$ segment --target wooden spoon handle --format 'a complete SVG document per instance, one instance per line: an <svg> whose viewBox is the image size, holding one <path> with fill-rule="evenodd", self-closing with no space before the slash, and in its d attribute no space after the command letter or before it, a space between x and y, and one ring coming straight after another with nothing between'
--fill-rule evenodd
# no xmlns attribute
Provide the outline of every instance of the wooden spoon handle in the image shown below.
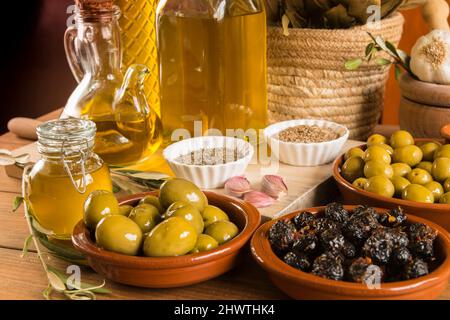
<svg viewBox="0 0 450 320"><path fill-rule="evenodd" d="M448 21L449 13L449 5L446 0L429 0L422 6L422 14L424 19L427 23L431 31L432 30L436 29L445 30L450 30Z"/></svg>
<svg viewBox="0 0 450 320"><path fill-rule="evenodd" d="M43 122L34 119L21 117L16 117L18 118L13 118L8 122L7 126L9 131L23 138L33 140L37 140L37 136L36 131L37 126Z"/></svg>

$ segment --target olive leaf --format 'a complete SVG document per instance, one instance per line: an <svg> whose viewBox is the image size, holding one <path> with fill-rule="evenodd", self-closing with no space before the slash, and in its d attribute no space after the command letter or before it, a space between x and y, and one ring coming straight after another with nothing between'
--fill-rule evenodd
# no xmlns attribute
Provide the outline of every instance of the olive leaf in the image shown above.
<svg viewBox="0 0 450 320"><path fill-rule="evenodd" d="M345 62L345 69L350 71L355 70L359 68L363 61L361 58L357 58L355 59L349 60Z"/></svg>
<svg viewBox="0 0 450 320"><path fill-rule="evenodd" d="M376 61L377 64L381 66L388 65L392 63L391 60L384 58L378 58Z"/></svg>
<svg viewBox="0 0 450 320"><path fill-rule="evenodd" d="M395 75L397 79L401 74L401 68L408 72L412 77L417 78L412 71L410 67L410 56L403 51L395 47L395 45L390 42L385 40L380 36L375 36L370 33L367 33L373 41L367 45L365 49L365 57L360 60L370 62L374 55L379 52L383 52L393 59L388 59L384 57L378 57L376 60L376 64L380 66L386 66L392 64L395 66ZM346 61L344 65L347 70L354 70L358 69L361 63L358 66L357 60L359 63L358 59L353 58Z"/></svg>
<svg viewBox="0 0 450 320"><path fill-rule="evenodd" d="M395 65L395 78L397 81L400 77L402 73L401 68L397 65Z"/></svg>
<svg viewBox="0 0 450 320"><path fill-rule="evenodd" d="M112 167L111 173L113 184L115 188L115 192L122 190L128 193L137 193L150 190L158 190L160 186L164 183L169 176L165 174L159 172L149 171L129 170L121 169L121 167Z"/></svg>
<svg viewBox="0 0 450 320"><path fill-rule="evenodd" d="M26 255L27 256L30 245L33 239L33 235L31 234L25 239L24 243L21 256L23 259Z"/></svg>
<svg viewBox="0 0 450 320"><path fill-rule="evenodd" d="M57 291L58 292L63 292L68 289L66 287L66 286L64 282L58 275L53 272L49 270L48 272L47 270L47 276L49 283L53 289Z"/></svg>
<svg viewBox="0 0 450 320"><path fill-rule="evenodd" d="M95 293L100 293L104 294L111 293L111 291L105 288L104 287L105 281L103 281L100 285L96 285L86 282L82 282L80 283L80 287L72 289L73 291L90 289L88 290L91 291ZM57 269L51 266L48 266L48 269L55 273L66 285L69 278L68 276L61 272ZM70 285L73 286L73 284Z"/></svg>
<svg viewBox="0 0 450 320"><path fill-rule="evenodd" d="M12 212L16 212L20 207L22 204L24 200L25 199L21 196L17 196L13 199Z"/></svg>

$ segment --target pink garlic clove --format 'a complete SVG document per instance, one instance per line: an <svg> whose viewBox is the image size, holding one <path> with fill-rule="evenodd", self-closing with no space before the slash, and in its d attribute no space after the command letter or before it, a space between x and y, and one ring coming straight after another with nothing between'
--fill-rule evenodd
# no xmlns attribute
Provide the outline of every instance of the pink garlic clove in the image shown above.
<svg viewBox="0 0 450 320"><path fill-rule="evenodd" d="M288 190L288 189L284 180L283 177L275 175L265 175L262 179L261 186L261 190L268 195L275 199L278 199L283 196L287 194Z"/></svg>
<svg viewBox="0 0 450 320"><path fill-rule="evenodd" d="M243 196L245 194L251 191L251 188L249 180L244 176L236 176L231 178L226 181L224 186L225 190L228 194L239 198Z"/></svg>
<svg viewBox="0 0 450 320"><path fill-rule="evenodd" d="M257 208L261 208L270 207L275 201L273 198L262 192L258 191L250 191L244 195L244 200L250 203L256 207Z"/></svg>

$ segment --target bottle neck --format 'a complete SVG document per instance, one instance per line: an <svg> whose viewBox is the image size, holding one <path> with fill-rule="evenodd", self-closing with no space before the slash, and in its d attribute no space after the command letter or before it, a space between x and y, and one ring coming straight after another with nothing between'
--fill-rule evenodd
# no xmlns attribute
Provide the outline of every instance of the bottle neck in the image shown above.
<svg viewBox="0 0 450 320"><path fill-rule="evenodd" d="M78 34L78 47L81 64L84 70L85 74L89 74L93 77L111 81L118 80L120 73L122 54L120 40L120 29L118 21L120 14L118 7L113 7L113 9L96 11L90 10L82 10L78 9L75 14L75 21Z"/></svg>

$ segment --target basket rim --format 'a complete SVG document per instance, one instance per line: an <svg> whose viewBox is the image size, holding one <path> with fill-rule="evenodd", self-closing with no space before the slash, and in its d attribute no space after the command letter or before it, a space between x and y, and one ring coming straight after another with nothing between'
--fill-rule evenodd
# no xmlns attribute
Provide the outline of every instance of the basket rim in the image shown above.
<svg viewBox="0 0 450 320"><path fill-rule="evenodd" d="M403 14L399 12L396 12L386 17L381 20L382 24L382 28L380 30L376 30L369 28L367 24L354 26L350 28L344 29L334 29L312 28L289 28L289 32L294 34L307 33L311 33L320 34L327 33L337 35L345 35L354 34L356 30L356 32L362 33L366 33L371 30L374 32L388 29L389 26L395 25L397 20L403 25L405 20ZM283 30L282 26L267 26L268 31L271 30Z"/></svg>

